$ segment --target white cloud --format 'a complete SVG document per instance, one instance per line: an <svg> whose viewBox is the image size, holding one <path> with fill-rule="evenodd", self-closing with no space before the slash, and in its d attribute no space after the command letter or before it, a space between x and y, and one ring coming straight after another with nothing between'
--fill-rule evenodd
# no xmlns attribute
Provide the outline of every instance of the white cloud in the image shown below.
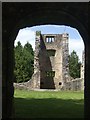
<svg viewBox="0 0 90 120"><path fill-rule="evenodd" d="M82 62L82 52L84 49L84 44L82 39L69 39L69 55L74 49L76 51L77 55L78 55L81 62Z"/></svg>
<svg viewBox="0 0 90 120"><path fill-rule="evenodd" d="M23 47L27 42L28 41L32 46L34 50L35 48L35 32L30 29L26 28L22 29L20 29L16 39L15 42L15 46L16 46L18 41L20 41Z"/></svg>

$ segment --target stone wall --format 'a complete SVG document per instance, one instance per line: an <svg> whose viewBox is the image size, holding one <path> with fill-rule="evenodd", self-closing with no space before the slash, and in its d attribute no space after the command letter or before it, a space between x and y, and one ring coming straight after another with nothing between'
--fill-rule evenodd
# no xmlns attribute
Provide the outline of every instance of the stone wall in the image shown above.
<svg viewBox="0 0 90 120"><path fill-rule="evenodd" d="M34 73L32 77L32 81L33 81L31 86L34 88L40 89L61 89L69 79L69 74L68 57L69 54L68 49L68 35L67 33L61 34L41 34L41 32L40 31L36 31L35 49L34 60Z"/></svg>
<svg viewBox="0 0 90 120"><path fill-rule="evenodd" d="M40 62L39 59L40 51L40 47L41 37L41 33L42 32L38 31L36 33L35 43L35 47L34 58L34 74L32 76L32 81L30 85L31 88L35 88L40 89L40 64L39 66Z"/></svg>
<svg viewBox="0 0 90 120"><path fill-rule="evenodd" d="M69 90L77 91L80 90L84 90L84 86L83 82L84 80L80 78L76 78L76 79L71 80L73 81L68 81L66 84L66 88L64 89Z"/></svg>
<svg viewBox="0 0 90 120"><path fill-rule="evenodd" d="M79 91L84 90L84 79L80 78L75 78L77 79L74 79L71 81L66 82L65 85L66 86L64 86L60 89L56 89L59 90L66 90L66 91L70 90L75 91ZM34 89L39 90L36 88L31 87L31 81L32 83L31 79L30 81L23 83L14 83L14 88L17 89L24 90L22 89L27 90L36 90ZM48 90L48 89L47 88L47 90Z"/></svg>
<svg viewBox="0 0 90 120"><path fill-rule="evenodd" d="M81 71L81 76L80 77L84 79L84 75L85 67L85 52L84 50L82 54L82 58Z"/></svg>
<svg viewBox="0 0 90 120"><path fill-rule="evenodd" d="M55 76L52 77L48 75L49 76L45 75L46 76L42 78L44 83L45 80L47 80L46 82L46 86L47 86L49 82L49 84L48 88L52 89L50 88L58 89L62 86L59 85L59 82L63 82L62 79L62 46L61 48L62 42L62 35L60 34L42 34L43 40L43 41L45 48L44 50L42 49L41 63L43 67L42 66L42 71L48 72L52 72L51 73L51 75L54 71ZM45 53L47 55L46 60L46 62L44 62L42 61L46 58L43 59L43 53ZM50 74L50 73L47 73L49 74ZM51 85L52 83L52 87Z"/></svg>
<svg viewBox="0 0 90 120"><path fill-rule="evenodd" d="M70 77L69 76L69 49L68 44L69 40L68 42L69 36L69 35L65 33L63 33L62 36L62 42L63 40L62 49L62 57L63 55L62 60L63 58L62 63L62 68L63 82L64 86L66 86L66 82L71 81Z"/></svg>

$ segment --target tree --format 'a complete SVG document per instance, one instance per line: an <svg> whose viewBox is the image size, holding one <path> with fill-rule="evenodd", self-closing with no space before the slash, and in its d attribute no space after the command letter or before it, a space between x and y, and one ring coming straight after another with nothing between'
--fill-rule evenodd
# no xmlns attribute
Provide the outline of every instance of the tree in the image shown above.
<svg viewBox="0 0 90 120"><path fill-rule="evenodd" d="M34 65L33 67L34 61L34 54L33 49L31 45L32 44L30 44L27 42L24 47L23 52L24 55L22 56L25 58L23 58L25 62L24 66L25 64L24 68L25 66L25 70L27 73L27 75L30 79L34 71Z"/></svg>
<svg viewBox="0 0 90 120"><path fill-rule="evenodd" d="M15 78L15 82L21 82L22 80L22 73L23 75L22 69L23 65L22 67L23 60L22 62L23 49L22 45L21 45L20 41L16 44L18 45L14 48L15 56L15 67L14 72Z"/></svg>
<svg viewBox="0 0 90 120"><path fill-rule="evenodd" d="M33 69L34 59L34 54L31 44L30 44L27 42L24 47L22 46L20 42L19 41L17 45L14 49L15 55L15 67L14 72L15 78L15 82L24 82L30 80L33 73Z"/></svg>
<svg viewBox="0 0 90 120"><path fill-rule="evenodd" d="M71 77L75 78L79 78L80 76L80 70L81 62L79 62L79 59L75 51L73 50L71 54L70 56L69 54L69 73Z"/></svg>
<svg viewBox="0 0 90 120"><path fill-rule="evenodd" d="M29 42L27 42L24 47L24 49L25 49L29 52L34 56L34 52L32 46Z"/></svg>

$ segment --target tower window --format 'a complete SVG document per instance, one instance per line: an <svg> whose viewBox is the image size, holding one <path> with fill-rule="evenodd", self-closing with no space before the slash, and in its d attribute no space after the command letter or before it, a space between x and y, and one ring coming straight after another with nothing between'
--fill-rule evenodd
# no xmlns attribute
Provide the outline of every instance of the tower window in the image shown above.
<svg viewBox="0 0 90 120"><path fill-rule="evenodd" d="M55 56L55 54L56 50L50 49L47 50L48 56Z"/></svg>
<svg viewBox="0 0 90 120"><path fill-rule="evenodd" d="M49 77L54 77L55 75L55 71L46 71L46 76Z"/></svg>
<svg viewBox="0 0 90 120"><path fill-rule="evenodd" d="M53 36L47 36L45 41L48 43L54 42L55 41L55 37Z"/></svg>

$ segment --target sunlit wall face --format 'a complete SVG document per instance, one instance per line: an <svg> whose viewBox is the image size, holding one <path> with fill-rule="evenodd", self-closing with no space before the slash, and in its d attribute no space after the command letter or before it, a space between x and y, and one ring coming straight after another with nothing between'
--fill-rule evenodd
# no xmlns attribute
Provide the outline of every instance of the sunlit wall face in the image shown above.
<svg viewBox="0 0 90 120"><path fill-rule="evenodd" d="M35 32L37 31L41 31L41 34L60 34L64 33L64 32L69 34L69 55L74 49L79 57L79 59L82 63L82 53L84 49L84 44L82 38L79 33L78 30L77 30L74 28L68 26L60 25L39 25L41 26L28 27L21 29L20 29L15 41L15 47L18 41L20 41L23 46L24 46L27 41L31 44L34 50L35 50Z"/></svg>

